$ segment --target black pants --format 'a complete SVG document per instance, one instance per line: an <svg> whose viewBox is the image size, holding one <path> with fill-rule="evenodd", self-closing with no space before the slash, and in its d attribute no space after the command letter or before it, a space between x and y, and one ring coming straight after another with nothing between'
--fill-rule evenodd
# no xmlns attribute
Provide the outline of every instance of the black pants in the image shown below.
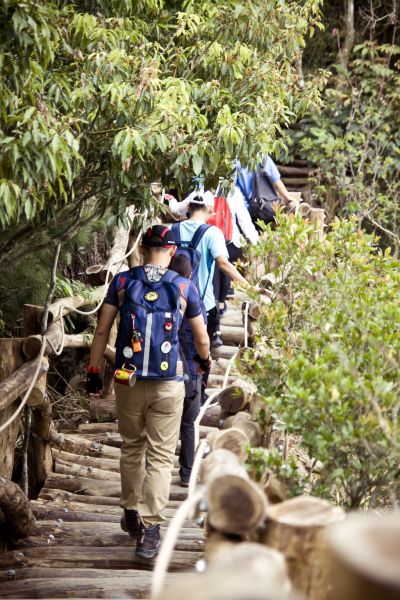
<svg viewBox="0 0 400 600"><path fill-rule="evenodd" d="M180 430L181 446L179 457L179 461L180 467L179 474L182 481L188 482L189 480L194 461L195 451L194 445L195 441L194 422L198 415L200 409L201 393L202 379L199 375L195 382L195 392L189 397L185 396L181 424Z"/></svg>
<svg viewBox="0 0 400 600"><path fill-rule="evenodd" d="M231 284L231 281L227 275L226 275L216 266L214 271L213 284L215 298L218 309L219 309L219 303L225 302L228 291ZM243 250L237 247L230 241L227 245L227 249L230 263L234 264L238 259L243 257Z"/></svg>

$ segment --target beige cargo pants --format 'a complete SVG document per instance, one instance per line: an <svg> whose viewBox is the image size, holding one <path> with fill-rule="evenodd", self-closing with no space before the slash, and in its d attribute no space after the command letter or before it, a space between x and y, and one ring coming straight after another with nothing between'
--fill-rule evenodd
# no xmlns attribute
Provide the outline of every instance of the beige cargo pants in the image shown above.
<svg viewBox="0 0 400 600"><path fill-rule="evenodd" d="M120 507L137 510L144 525L149 526L165 521L161 513L165 509L169 497L174 455L178 439L184 396L184 383L175 381L141 380L133 387L117 384L115 386L118 426L122 441L120 465L121 469L121 492Z"/></svg>

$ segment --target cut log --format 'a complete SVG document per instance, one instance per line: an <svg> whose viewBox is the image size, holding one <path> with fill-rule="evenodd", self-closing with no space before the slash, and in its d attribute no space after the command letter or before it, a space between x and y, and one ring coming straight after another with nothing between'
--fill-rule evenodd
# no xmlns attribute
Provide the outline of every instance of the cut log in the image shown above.
<svg viewBox="0 0 400 600"><path fill-rule="evenodd" d="M30 497L36 497L40 490L43 486L47 476L52 471L53 463L49 439L52 422L52 408L50 400L47 395L40 405L32 408L31 421L31 433L28 448L28 468Z"/></svg>
<svg viewBox="0 0 400 600"><path fill-rule="evenodd" d="M119 473L120 468L120 464L119 460L100 457L100 458L93 457L85 455L80 455L53 448L52 453L54 460L60 459L68 463L74 463L78 465L83 465L87 467L94 467L98 469L103 469L106 471L113 471Z"/></svg>
<svg viewBox="0 0 400 600"><path fill-rule="evenodd" d="M209 407L206 411L201 422L204 425L215 427L221 427L223 420L223 415L221 411L221 408L219 404L214 405Z"/></svg>
<svg viewBox="0 0 400 600"><path fill-rule="evenodd" d="M219 431L207 438L213 450L220 449L228 450L235 454L238 458L240 463L245 463L247 456L247 451L246 449L249 444L249 439L244 432L236 428L233 427L222 431Z"/></svg>
<svg viewBox="0 0 400 600"><path fill-rule="evenodd" d="M120 482L120 474L117 472L100 469L90 466L85 466L81 464L76 464L70 463L58 458L55 461L55 473L70 475L77 477L86 477L102 481Z"/></svg>
<svg viewBox="0 0 400 600"><path fill-rule="evenodd" d="M221 318L221 324L228 327L242 327L243 325L243 320L240 311L228 309L223 315Z"/></svg>
<svg viewBox="0 0 400 600"><path fill-rule="evenodd" d="M267 528L262 534L262 541L267 545L280 551L286 556L288 563L289 575L295 588L305 594L309 600L325 600L331 575L327 549L326 534L327 526L342 521L345 517L344 511L319 498L303 496L272 505L267 506Z"/></svg>
<svg viewBox="0 0 400 600"><path fill-rule="evenodd" d="M244 326L239 326L241 327L221 325L221 333L224 344L231 344L240 345L244 343Z"/></svg>
<svg viewBox="0 0 400 600"><path fill-rule="evenodd" d="M221 391L217 398L222 410L231 413L236 413L245 409L248 405L251 399L256 393L257 389L255 385L249 382L240 379L236 379L228 387Z"/></svg>
<svg viewBox="0 0 400 600"><path fill-rule="evenodd" d="M49 368L49 364L47 359L43 357L42 364L42 369L30 394L26 403L32 407L40 405L43 402L47 395L46 389L47 383L47 373Z"/></svg>
<svg viewBox="0 0 400 600"><path fill-rule="evenodd" d="M28 499L17 484L1 476L0 477L0 511L4 519L2 526L2 537L12 540L27 537L31 532L34 522L33 514L30 508Z"/></svg>
<svg viewBox="0 0 400 600"><path fill-rule="evenodd" d="M31 360L22 365L19 369L10 375L0 383L0 412L21 396L28 388L31 383L37 367L38 361L36 360ZM41 366L38 374L45 372L48 367L47 361L43 358L41 361Z"/></svg>
<svg viewBox="0 0 400 600"><path fill-rule="evenodd" d="M94 441L87 440L83 437L75 435L70 435L59 433L52 429L50 432L49 438L52 444L58 448L67 452L75 453L77 454L116 459L120 460L120 451L116 448L104 445Z"/></svg>
<svg viewBox="0 0 400 600"><path fill-rule="evenodd" d="M211 374L216 375L220 375L225 376L226 371L228 367L230 360L222 358L217 358L212 361L211 370ZM230 370L231 377L235 376L238 377L238 371L233 364Z"/></svg>
<svg viewBox="0 0 400 600"><path fill-rule="evenodd" d="M12 382L12 374L23 364L24 360L22 349L23 338L0 338L0 382L4 383L4 380L10 376ZM21 414L0 434L0 474L8 479L12 478L14 463L14 454L20 426ZM4 389L0 383L0 424L5 423L14 413L18 409L19 401L10 401L4 409L3 400Z"/></svg>
<svg viewBox="0 0 400 600"><path fill-rule="evenodd" d="M237 456L227 450L218 449L210 453L203 462L201 469L201 480L206 486L206 498L210 525L220 532L228 534L244 535L257 528L265 520L266 500L262 492L249 478L245 470L239 463Z"/></svg>
<svg viewBox="0 0 400 600"><path fill-rule="evenodd" d="M232 415L225 419L223 425L223 429L235 428L241 431L247 436L248 442L252 447L256 447L260 445L261 435L260 427L257 423L253 421L251 416L249 413L241 411L235 415Z"/></svg>
<svg viewBox="0 0 400 600"><path fill-rule="evenodd" d="M110 420L116 419L116 403L114 395L107 395L101 398L91 399L90 404L89 414L90 418L94 420L100 418Z"/></svg>
<svg viewBox="0 0 400 600"><path fill-rule="evenodd" d="M56 349L57 351L63 342L63 348L90 348L93 340L93 334L90 332L78 334L63 334L63 328L60 320L57 320L50 325L46 332L46 341L45 356L51 355ZM39 354L42 342L42 339L40 335L34 335L27 337L23 344L23 351L26 357L30 359L34 358Z"/></svg>
<svg viewBox="0 0 400 600"><path fill-rule="evenodd" d="M90 266L85 269L85 273L87 277L89 284L94 287L102 285L104 282L101 277L100 274L103 269L103 265L101 264L97 264Z"/></svg>
<svg viewBox="0 0 400 600"><path fill-rule="evenodd" d="M309 183L309 179L306 175L306 177L283 177L282 180L286 187L294 187L295 189L299 189L308 185Z"/></svg>
<svg viewBox="0 0 400 600"><path fill-rule="evenodd" d="M280 588L284 591L290 591L291 585L287 570L286 561L283 554L274 549L265 547L257 543L248 542L244 542L240 544L232 544L228 551L222 551L209 558L209 572L218 574L225 571L236 572L246 569L246 581L253 581L268 582L268 586L276 586Z"/></svg>
<svg viewBox="0 0 400 600"><path fill-rule="evenodd" d="M296 177L296 176L303 177L308 176L310 172L310 170L307 164L301 167L297 166L279 165L278 164L278 169L281 176L285 176Z"/></svg>
<svg viewBox="0 0 400 600"><path fill-rule="evenodd" d="M331 591L329 596L330 600L383 600L398 600L400 596L400 521L398 513L381 516L373 516L369 514L351 514L344 522L334 526L328 531L328 543L334 562L334 574Z"/></svg>
<svg viewBox="0 0 400 600"><path fill-rule="evenodd" d="M169 585L157 598L157 600L175 600L187 598L192 600L300 600L298 596L285 590L280 586L271 586L267 576L253 581L247 575L247 565L243 565L241 569L235 571L226 569L198 574L189 575L184 579L179 580L179 583Z"/></svg>
<svg viewBox="0 0 400 600"><path fill-rule="evenodd" d="M21 552L10 551L0 555L0 568L31 567L46 567L50 568L67 567L71 569L81 568L114 569L122 569L139 568L145 570L153 570L153 561L137 558L131 548L113 548L112 553L108 548L100 547L95 548L60 546L48 548L28 548ZM186 570L195 563L201 557L200 553L193 552L189 554L183 552L175 551L172 556L169 566L172 571Z"/></svg>
<svg viewBox="0 0 400 600"><path fill-rule="evenodd" d="M230 359L237 351L237 347L233 346L224 345L217 348L212 348L211 353L213 358L220 358L218 357Z"/></svg>
<svg viewBox="0 0 400 600"><path fill-rule="evenodd" d="M240 536L229 535L218 532L213 532L207 537L204 549L204 557L209 565L214 563L217 558L220 554L224 554L229 553L235 546L241 542L243 538Z"/></svg>
<svg viewBox="0 0 400 600"><path fill-rule="evenodd" d="M40 333L41 329L41 324L44 307L39 305L28 304L24 304L23 309L23 329L24 337L26 337Z"/></svg>
<svg viewBox="0 0 400 600"><path fill-rule="evenodd" d="M143 570L140 564L138 569L123 570L119 569L80 569L32 567L18 568L16 577L11 581L7 581L2 584L2 591L5 597L14 598L98 598L149 598L152 576L151 572ZM167 574L166 579L168 584L177 582L177 578L172 574ZM182 580L182 574L178 578ZM151 565L153 561L149 561Z"/></svg>
<svg viewBox="0 0 400 600"><path fill-rule="evenodd" d="M276 504L282 502L286 500L288 496L288 490L287 486L282 483L275 475L270 472L266 472L262 480L261 484L268 500L269 504Z"/></svg>

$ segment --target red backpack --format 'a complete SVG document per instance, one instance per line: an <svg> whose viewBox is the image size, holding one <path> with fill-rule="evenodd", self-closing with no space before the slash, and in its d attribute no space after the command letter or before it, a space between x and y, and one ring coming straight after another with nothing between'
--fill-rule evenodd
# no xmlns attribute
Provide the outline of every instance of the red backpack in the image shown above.
<svg viewBox="0 0 400 600"><path fill-rule="evenodd" d="M208 220L208 224L214 225L220 229L223 233L226 241L231 241L232 237L233 227L232 218L228 202L226 197L221 196L217 196L214 200L214 214Z"/></svg>

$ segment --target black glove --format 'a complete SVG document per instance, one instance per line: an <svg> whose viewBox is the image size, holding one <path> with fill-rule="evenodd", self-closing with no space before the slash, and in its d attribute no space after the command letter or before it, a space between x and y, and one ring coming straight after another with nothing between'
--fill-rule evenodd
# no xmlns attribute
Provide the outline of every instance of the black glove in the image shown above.
<svg viewBox="0 0 400 600"><path fill-rule="evenodd" d="M88 372L87 375L86 383L85 388L87 393L90 394L98 394L102 391L103 385L103 383L99 375L99 373L92 372Z"/></svg>
<svg viewBox="0 0 400 600"><path fill-rule="evenodd" d="M211 356L209 355L207 359L205 359L201 358L197 353L194 357L194 360L200 369L202 371L205 373L209 371L211 367Z"/></svg>

